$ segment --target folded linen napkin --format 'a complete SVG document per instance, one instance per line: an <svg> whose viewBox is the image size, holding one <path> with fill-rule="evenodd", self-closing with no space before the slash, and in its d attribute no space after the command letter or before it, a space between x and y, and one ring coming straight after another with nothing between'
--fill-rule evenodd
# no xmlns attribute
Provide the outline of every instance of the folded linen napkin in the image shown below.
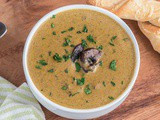
<svg viewBox="0 0 160 120"><path fill-rule="evenodd" d="M4 78L0 77L0 120L45 120L45 116L39 104L36 99L35 99L28 86L26 83L24 83L19 87L18 88L6 80Z"/></svg>

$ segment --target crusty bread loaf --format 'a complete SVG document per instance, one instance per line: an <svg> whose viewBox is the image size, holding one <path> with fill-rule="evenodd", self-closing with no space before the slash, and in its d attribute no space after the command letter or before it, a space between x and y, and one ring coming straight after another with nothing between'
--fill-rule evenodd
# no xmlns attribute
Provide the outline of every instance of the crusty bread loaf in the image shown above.
<svg viewBox="0 0 160 120"><path fill-rule="evenodd" d="M124 19L128 19L140 21L149 21L157 18L157 16L160 16L160 2L159 2L155 0L88 0L88 3L93 5L101 7L106 9L109 10L114 13L120 17Z"/></svg>
<svg viewBox="0 0 160 120"><path fill-rule="evenodd" d="M160 54L160 27L155 26L153 25L149 22L138 22L139 27L143 33L143 34L147 36L147 37L150 41L155 51L159 52Z"/></svg>

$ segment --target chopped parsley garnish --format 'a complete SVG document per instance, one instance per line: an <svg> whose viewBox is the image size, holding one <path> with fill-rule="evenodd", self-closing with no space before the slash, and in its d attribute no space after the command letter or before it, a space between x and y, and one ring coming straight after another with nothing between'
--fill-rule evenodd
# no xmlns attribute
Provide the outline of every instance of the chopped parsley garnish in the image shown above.
<svg viewBox="0 0 160 120"><path fill-rule="evenodd" d="M63 88L60 89L64 90L67 90L68 89L68 85L67 84L61 87Z"/></svg>
<svg viewBox="0 0 160 120"><path fill-rule="evenodd" d="M37 65L36 64L35 68L40 69L41 69L41 66Z"/></svg>
<svg viewBox="0 0 160 120"><path fill-rule="evenodd" d="M51 24L51 28L54 28L55 26L52 22Z"/></svg>
<svg viewBox="0 0 160 120"><path fill-rule="evenodd" d="M50 51L49 50L48 55L51 56L52 52Z"/></svg>
<svg viewBox="0 0 160 120"><path fill-rule="evenodd" d="M97 47L98 50L102 50L103 48L103 46L101 45Z"/></svg>
<svg viewBox="0 0 160 120"><path fill-rule="evenodd" d="M75 47L75 45L73 44L71 44L70 47Z"/></svg>
<svg viewBox="0 0 160 120"><path fill-rule="evenodd" d="M88 38L87 39L88 41L93 43L96 44L96 41L94 40L92 35L90 35L86 37Z"/></svg>
<svg viewBox="0 0 160 120"><path fill-rule="evenodd" d="M87 33L88 31L87 27L86 26L85 24L82 31L83 32Z"/></svg>
<svg viewBox="0 0 160 120"><path fill-rule="evenodd" d="M68 31L65 30L60 32L62 33L62 34Z"/></svg>
<svg viewBox="0 0 160 120"><path fill-rule="evenodd" d="M99 66L102 66L103 62L101 60L99 63Z"/></svg>
<svg viewBox="0 0 160 120"><path fill-rule="evenodd" d="M124 41L128 40L128 38L123 38L123 42Z"/></svg>
<svg viewBox="0 0 160 120"><path fill-rule="evenodd" d="M54 71L55 70L52 69L48 70L48 72L53 73Z"/></svg>
<svg viewBox="0 0 160 120"><path fill-rule="evenodd" d="M70 45L71 40L69 38L65 38L65 43L64 41L63 46L67 46Z"/></svg>
<svg viewBox="0 0 160 120"><path fill-rule="evenodd" d="M74 93L69 95L72 96L72 97L76 95L77 94L79 94L79 92Z"/></svg>
<svg viewBox="0 0 160 120"><path fill-rule="evenodd" d="M53 35L56 35L56 32L52 32Z"/></svg>
<svg viewBox="0 0 160 120"><path fill-rule="evenodd" d="M79 72L81 69L81 67L79 63L77 62L75 63L76 71L77 72Z"/></svg>
<svg viewBox="0 0 160 120"><path fill-rule="evenodd" d="M87 94L87 95L92 93L91 88L90 90L90 85L89 84L87 85L86 86L84 90L85 94Z"/></svg>
<svg viewBox="0 0 160 120"><path fill-rule="evenodd" d="M116 86L116 85L113 81L109 82L113 85L111 86Z"/></svg>
<svg viewBox="0 0 160 120"><path fill-rule="evenodd" d="M67 36L68 38L72 38L72 36L70 35Z"/></svg>
<svg viewBox="0 0 160 120"><path fill-rule="evenodd" d="M52 92L51 93L50 91L49 96L52 96Z"/></svg>
<svg viewBox="0 0 160 120"><path fill-rule="evenodd" d="M110 41L109 44L113 46L115 46L113 42L114 42L114 41L117 37L118 36L113 36Z"/></svg>
<svg viewBox="0 0 160 120"><path fill-rule="evenodd" d="M64 72L67 73L68 73L68 69L65 69Z"/></svg>
<svg viewBox="0 0 160 120"><path fill-rule="evenodd" d="M85 48L88 46L86 41L82 39L82 46Z"/></svg>
<svg viewBox="0 0 160 120"><path fill-rule="evenodd" d="M39 57L43 58L41 57L43 57L42 53Z"/></svg>
<svg viewBox="0 0 160 120"><path fill-rule="evenodd" d="M77 83L77 85L81 86L84 85L85 81L85 78L83 77L80 79L76 79Z"/></svg>
<svg viewBox="0 0 160 120"><path fill-rule="evenodd" d="M56 53L53 57L54 60L58 62L61 62L62 60L62 59L58 53Z"/></svg>
<svg viewBox="0 0 160 120"><path fill-rule="evenodd" d="M109 68L114 71L116 71L116 60L112 60L114 61L111 61L110 66Z"/></svg>
<svg viewBox="0 0 160 120"><path fill-rule="evenodd" d="M67 49L64 49L66 54L68 54L69 53Z"/></svg>
<svg viewBox="0 0 160 120"><path fill-rule="evenodd" d="M77 34L81 34L82 32L81 31L77 31Z"/></svg>
<svg viewBox="0 0 160 120"><path fill-rule="evenodd" d="M67 59L68 61L71 56L70 55L70 54L68 55L63 55L63 58L66 63Z"/></svg>
<svg viewBox="0 0 160 120"><path fill-rule="evenodd" d="M52 18L56 18L56 15L52 15Z"/></svg>
<svg viewBox="0 0 160 120"><path fill-rule="evenodd" d="M45 40L47 38L42 38L42 40Z"/></svg>
<svg viewBox="0 0 160 120"><path fill-rule="evenodd" d="M44 66L48 65L48 63L44 60L39 60L38 63Z"/></svg>
<svg viewBox="0 0 160 120"><path fill-rule="evenodd" d="M124 83L124 81L121 81L122 86Z"/></svg>
<svg viewBox="0 0 160 120"><path fill-rule="evenodd" d="M107 97L111 100L114 100L114 97L110 96Z"/></svg>
<svg viewBox="0 0 160 120"><path fill-rule="evenodd" d="M74 30L74 28L72 27L67 30L70 31Z"/></svg>
<svg viewBox="0 0 160 120"><path fill-rule="evenodd" d="M105 88L106 86L106 84L104 80L102 83Z"/></svg>

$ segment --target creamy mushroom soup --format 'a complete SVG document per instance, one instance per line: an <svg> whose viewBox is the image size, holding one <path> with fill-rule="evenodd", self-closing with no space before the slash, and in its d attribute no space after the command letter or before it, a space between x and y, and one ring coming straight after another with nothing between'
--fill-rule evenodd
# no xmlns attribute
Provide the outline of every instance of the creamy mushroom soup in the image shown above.
<svg viewBox="0 0 160 120"><path fill-rule="evenodd" d="M87 109L99 107L107 104L114 100L122 94L129 84L132 78L134 72L135 64L135 52L133 44L127 33L124 30L117 22L103 14L98 12L84 9L76 9L74 10L70 10L53 15L40 26L33 37L29 48L27 64L29 69L29 73L35 85L39 90L42 94L50 100L60 105L71 108L78 109Z"/></svg>

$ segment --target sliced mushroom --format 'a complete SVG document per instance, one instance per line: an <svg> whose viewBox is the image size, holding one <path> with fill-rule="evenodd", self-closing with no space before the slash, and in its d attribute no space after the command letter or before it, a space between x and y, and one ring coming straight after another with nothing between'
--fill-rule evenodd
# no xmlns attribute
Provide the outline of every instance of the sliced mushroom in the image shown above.
<svg viewBox="0 0 160 120"><path fill-rule="evenodd" d="M75 61L75 60L79 58L79 54L84 50L84 46L83 48L82 44L77 44L79 45L75 46L74 51L73 49L71 59L74 63Z"/></svg>
<svg viewBox="0 0 160 120"><path fill-rule="evenodd" d="M94 48L90 48L88 49L87 49L80 53L80 55L79 62L81 66L85 72L91 71L95 71L96 69L99 65L100 58L102 57L102 52Z"/></svg>

